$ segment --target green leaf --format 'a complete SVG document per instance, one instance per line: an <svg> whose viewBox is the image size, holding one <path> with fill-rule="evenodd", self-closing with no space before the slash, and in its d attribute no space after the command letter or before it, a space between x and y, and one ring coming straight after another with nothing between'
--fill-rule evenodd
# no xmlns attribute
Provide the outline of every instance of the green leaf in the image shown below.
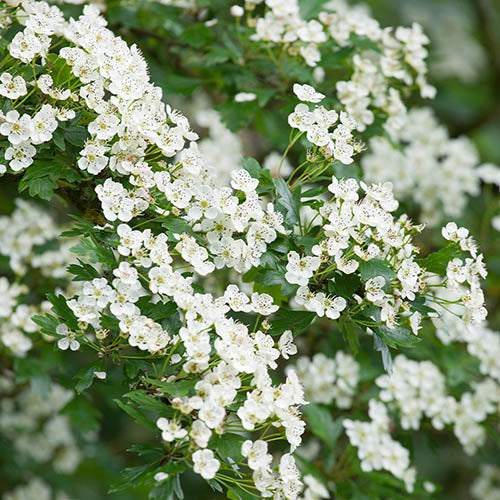
<svg viewBox="0 0 500 500"><path fill-rule="evenodd" d="M25 172L19 183L19 193L28 190L30 196L40 198L49 201L54 194L54 190L58 188L58 180L65 177L69 166L57 162L56 160L52 161L44 160L36 160Z"/></svg>
<svg viewBox="0 0 500 500"><path fill-rule="evenodd" d="M58 127L53 134L53 141L59 150L64 151L65 151L66 145L65 147L64 133L62 129Z"/></svg>
<svg viewBox="0 0 500 500"><path fill-rule="evenodd" d="M179 38L180 42L188 44L196 48L207 47L214 38L212 31L202 23L198 23L190 25L187 27Z"/></svg>
<svg viewBox="0 0 500 500"><path fill-rule="evenodd" d="M153 464L148 464L139 466L126 468L120 472L122 479L111 485L108 493L113 493L138 485L151 468Z"/></svg>
<svg viewBox="0 0 500 500"><path fill-rule="evenodd" d="M100 324L102 328L107 329L113 331L119 330L119 320L113 316L111 315L107 315L102 313L100 319Z"/></svg>
<svg viewBox="0 0 500 500"><path fill-rule="evenodd" d="M222 120L230 131L235 132L246 126L251 122L253 115L258 108L256 101L246 102L235 102L232 97L231 97L221 104L214 107L221 115Z"/></svg>
<svg viewBox="0 0 500 500"><path fill-rule="evenodd" d="M363 282L381 275L385 280L387 284L397 275L387 262L380 259L375 258L367 261L361 261L359 265L359 269Z"/></svg>
<svg viewBox="0 0 500 500"><path fill-rule="evenodd" d="M52 336L56 336L56 329L60 322L56 317L49 314L42 315L35 315L30 319L41 327L41 332L48 335Z"/></svg>
<svg viewBox="0 0 500 500"><path fill-rule="evenodd" d="M323 406L316 404L310 404L303 407L302 410L306 416L310 428L312 432L327 444L330 448L334 447L337 440L343 431L342 418L334 420L330 410Z"/></svg>
<svg viewBox="0 0 500 500"><path fill-rule="evenodd" d="M155 397L150 395L144 390L137 390L126 393L122 396L137 404L143 408L147 410L156 411L164 411L168 406Z"/></svg>
<svg viewBox="0 0 500 500"><path fill-rule="evenodd" d="M158 484L149 492L148 499L153 500L173 500L173 478L169 477Z"/></svg>
<svg viewBox="0 0 500 500"><path fill-rule="evenodd" d="M183 219L176 217L171 216L165 219L162 225L167 231L167 235L169 239L174 241L177 239L172 235L177 234L181 234L186 232L192 235L196 235L193 231L192 227L188 222Z"/></svg>
<svg viewBox="0 0 500 500"><path fill-rule="evenodd" d="M90 234L89 238L82 238L79 243L71 248L71 252L81 256L87 256L91 262L95 263L100 262L107 269L114 269L116 266L116 262L114 253L107 243L98 241L94 234Z"/></svg>
<svg viewBox="0 0 500 500"><path fill-rule="evenodd" d="M187 395L194 387L196 380L179 380L172 383L159 381L148 377L143 378L149 383L160 389L164 393L174 397L182 397Z"/></svg>
<svg viewBox="0 0 500 500"><path fill-rule="evenodd" d="M352 274L336 273L334 278L328 283L328 288L329 292L343 297L347 300L351 299L361 285L360 279L358 275L354 273Z"/></svg>
<svg viewBox="0 0 500 500"><path fill-rule="evenodd" d="M209 442L209 447L212 449L216 449L223 458L227 458L229 457L236 462L243 458L241 451L242 444L246 439L246 437L237 434L229 433L225 433L220 436L216 434L213 434Z"/></svg>
<svg viewBox="0 0 500 500"><path fill-rule="evenodd" d="M95 372L98 368L98 363L96 362L82 369L76 374L74 378L78 380L75 389L77 391L78 395L91 386L94 380Z"/></svg>
<svg viewBox="0 0 500 500"><path fill-rule="evenodd" d="M87 139L89 138L89 134L86 128L81 126L79 127L69 128L64 130L64 138L70 143L78 147L82 147Z"/></svg>
<svg viewBox="0 0 500 500"><path fill-rule="evenodd" d="M52 309L67 325L70 329L75 331L78 330L78 321L72 310L71 310L67 304L66 298L62 295L56 295L51 293L47 295L47 300L53 305Z"/></svg>
<svg viewBox="0 0 500 500"><path fill-rule="evenodd" d="M80 265L74 264L69 265L67 269L69 273L74 275L73 281L90 281L96 278L100 278L101 274L92 266L83 262L79 259L77 259Z"/></svg>
<svg viewBox="0 0 500 500"><path fill-rule="evenodd" d="M392 347L400 346L405 347L412 347L419 343L422 339L415 335L409 330L405 328L398 326L393 327L395 328L389 328L386 326L381 326L379 327L373 328L383 341L388 345Z"/></svg>
<svg viewBox="0 0 500 500"><path fill-rule="evenodd" d="M279 311L279 317L272 321L272 326L269 332L272 335L278 335L289 329L293 331L294 335L298 335L307 329L317 315L313 312L305 311L298 311L281 308Z"/></svg>
<svg viewBox="0 0 500 500"><path fill-rule="evenodd" d="M118 406L126 413L137 423L142 426L143 426L152 430L157 430L156 425L147 418L143 413L133 406L128 404L124 403L118 399L113 399L113 402Z"/></svg>
<svg viewBox="0 0 500 500"><path fill-rule="evenodd" d="M178 309L176 304L172 301L167 303L159 302L155 304L149 302L149 297L144 297L144 299L138 301L137 305L141 310L142 314L157 322L167 318L176 313Z"/></svg>
<svg viewBox="0 0 500 500"><path fill-rule="evenodd" d="M421 267L427 269L427 271L441 275L446 275L446 273L448 262L455 258L459 258L463 256L463 253L457 244L450 244L450 245L430 254L426 257L421 259L416 259L416 263Z"/></svg>
<svg viewBox="0 0 500 500"><path fill-rule="evenodd" d="M342 315L339 319L339 327L342 332L344 337L348 342L351 349L354 355L357 355L358 351L358 348L360 344L356 324L350 319L343 320Z"/></svg>
<svg viewBox="0 0 500 500"><path fill-rule="evenodd" d="M290 284L285 278L285 272L271 269L262 269L255 275L254 289L258 291L255 287L257 285L264 287L268 287L279 286L279 298L281 302L283 296L293 296L298 288L298 285Z"/></svg>
<svg viewBox="0 0 500 500"><path fill-rule="evenodd" d="M284 215L285 217L285 222L291 225L297 224L300 219L300 189L296 189L293 194L290 191L286 182L283 178L276 178L274 182L278 196L277 202L277 206Z"/></svg>
<svg viewBox="0 0 500 500"><path fill-rule="evenodd" d="M191 95L195 90L203 84L203 80L196 78L183 76L172 73L170 73L166 80L160 81L159 80L158 85L168 94L181 94L187 96Z"/></svg>

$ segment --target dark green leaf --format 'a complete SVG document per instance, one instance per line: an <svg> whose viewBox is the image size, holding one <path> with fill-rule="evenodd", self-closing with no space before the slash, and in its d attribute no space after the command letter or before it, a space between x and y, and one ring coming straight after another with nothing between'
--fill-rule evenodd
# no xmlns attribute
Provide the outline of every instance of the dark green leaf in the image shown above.
<svg viewBox="0 0 500 500"><path fill-rule="evenodd" d="M380 259L375 258L367 261L361 261L359 265L359 269L363 282L381 275L385 280L387 284L397 275L387 262Z"/></svg>
<svg viewBox="0 0 500 500"><path fill-rule="evenodd" d="M405 347L412 347L421 341L422 339L415 335L409 330L405 328L398 326L393 327L395 328L389 328L386 326L382 326L375 328L375 330L382 340L388 345L392 347L400 346Z"/></svg>
<svg viewBox="0 0 500 500"><path fill-rule="evenodd" d="M163 392L171 396L176 397L182 397L188 394L194 387L196 380L179 380L172 383L164 382L146 377L145 376L145 380L149 383L157 387Z"/></svg>
<svg viewBox="0 0 500 500"><path fill-rule="evenodd" d="M283 178L276 178L274 182L278 196L277 203L277 207L281 210L285 217L285 220L288 224L293 225L297 224L300 218L300 189L296 189L293 194L290 191L286 182Z"/></svg>
<svg viewBox="0 0 500 500"><path fill-rule="evenodd" d="M210 449L216 449L223 458L227 458L229 457L236 462L243 458L241 452L241 447L246 438L243 436L231 433L225 433L222 435L213 434L210 440L209 445Z"/></svg>
<svg viewBox="0 0 500 500"><path fill-rule="evenodd" d="M53 305L52 309L63 321L70 329L75 331L78 330L78 321L72 310L71 310L67 304L66 298L63 295L47 294L47 300Z"/></svg>
<svg viewBox="0 0 500 500"><path fill-rule="evenodd" d="M295 336L301 333L308 328L317 315L314 312L290 310L281 308L279 312L279 317L272 321L272 326L269 332L272 335L278 335L282 333L286 330L292 330Z"/></svg>
<svg viewBox="0 0 500 500"><path fill-rule="evenodd" d="M455 258L460 258L463 254L458 245L455 244L451 244L433 253L422 259L417 259L416 262L420 267L427 269L427 271L441 275L446 275L446 271L448 262Z"/></svg>
<svg viewBox="0 0 500 500"><path fill-rule="evenodd" d="M75 389L79 394L91 386L94 380L95 372L98 368L98 363L93 363L90 365L82 369L76 374L74 378L78 380Z"/></svg>

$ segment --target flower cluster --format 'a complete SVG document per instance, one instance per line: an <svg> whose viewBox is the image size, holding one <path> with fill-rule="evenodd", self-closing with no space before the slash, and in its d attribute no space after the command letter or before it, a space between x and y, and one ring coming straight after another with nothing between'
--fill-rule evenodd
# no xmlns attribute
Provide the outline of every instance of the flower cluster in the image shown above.
<svg viewBox="0 0 500 500"><path fill-rule="evenodd" d="M269 8L263 17L249 17L251 26L255 25L253 40L281 44L291 54L300 55L308 66L315 68L315 79L322 80L326 77L323 68L319 66L323 45L328 47L325 51L337 52L347 47L352 47L351 62L354 70L350 80L336 82L337 97L356 121L356 129L361 131L374 122L374 110L379 110L389 117L393 125L400 124L406 110L399 91L391 82L396 81L407 87L417 84L423 97L434 97L435 89L426 82L427 67L426 63L427 51L425 47L430 41L416 22L410 27L382 28L363 6L349 6L342 0L331 1L324 5L317 19L307 21L301 18L297 1L276 1L266 0L265 4ZM256 4L263 1L246 2L247 11L251 16ZM359 38L365 43L355 44Z"/></svg>
<svg viewBox="0 0 500 500"><path fill-rule="evenodd" d="M449 424L454 425L454 432L467 454L473 454L484 443L486 436L486 430L479 424L484 421L489 414L498 413L500 398L500 385L491 379L487 378L475 385L473 392L464 392L459 401L447 393L444 377L437 367L430 361L417 362L406 358L402 355L398 355L395 360L393 376L383 375L376 380L376 384L381 388L380 397L383 402L394 404L400 414L401 424L404 429L419 429L423 415L430 419L433 427L439 431Z"/></svg>
<svg viewBox="0 0 500 500"><path fill-rule="evenodd" d="M387 138L377 137L370 140L369 151L361 160L365 178L372 182L382 182L389 181L393 183L395 192L399 199L410 199L418 204L421 209L421 221L436 225L445 217L457 217L463 213L469 196L478 195L480 181L493 182L498 175L494 166L480 166L478 153L472 142L467 137L450 138L445 126L439 124L430 108L414 108L405 116L402 127L389 129L391 143Z"/></svg>
<svg viewBox="0 0 500 500"><path fill-rule="evenodd" d="M0 94L7 104L0 118L4 158L11 173L24 171L23 183L42 171L45 192L57 190L64 198L75 184L85 183L84 216L71 234L82 237L72 251L85 258L68 269L77 282L61 295L51 295L52 313L34 319L63 351L92 350L109 365L139 358L142 368L130 376L130 399L158 413L155 424L161 433L163 461L151 467L151 477L159 483L170 478L168 467L189 467L212 484L230 488L233 483L260 497L298 499L305 483L304 499L329 498L325 486L310 474L302 478L292 453L301 443L305 427L299 408L309 401L350 408L360 379L360 367L352 357L339 350L332 360L321 354L298 359L296 369L285 367L286 378L279 379L278 365L298 351L293 342L296 325L285 314L313 321L316 316L338 321L342 328L359 327L375 336L376 345L412 345L424 319L449 310L465 324L478 324L487 316L479 280L487 275L474 241L464 229L450 223L442 230L453 256L437 263L432 258L419 258L414 238L423 228L413 225L406 215L392 216L398 207L390 182L369 184L334 175L335 167L350 165L362 146L354 135L366 128L381 109L399 127L404 110L397 87L418 85L425 96L433 93L425 81L426 38L418 27L383 29L360 9L349 10L337 1L315 20L302 21L296 1L266 0L269 11L256 21L256 39L287 45L285 50L297 51L312 68L320 59L320 44L334 41L334 51L354 47L352 80L337 83L337 92L343 109L329 110L327 97L310 85L294 84L293 91L301 102L287 118L292 129L286 154L269 158L275 179L253 159L238 169L242 144L221 126L218 116L206 111L199 116L199 124L224 137L229 151L223 168L218 169L224 150L218 140L200 141L183 114L162 102L162 90L150 82L147 65L138 48L113 35L95 7L85 6L80 17L66 21L58 8L40 1L24 0L5 10L20 29L8 44L9 55L0 78ZM498 406L498 386L489 378L451 405L438 369L397 357L393 378L378 378L382 399L401 412L403 428L417 427L425 414L435 426L452 424L466 451L474 451L484 438L480 422ZM69 244L57 250L38 249L58 236L60 230L30 205L21 203L11 219L0 219L0 243L16 275L35 267L44 277L65 278ZM390 419L385 405L372 399L369 405L370 422L343 420L351 443L357 447L363 470L388 470L412 491L415 475L406 450L390 436ZM30 340L8 338L11 331L36 329L31 309L17 304L25 290L2 279L0 286L7 300L0 307L8 331L1 330L2 342L22 355ZM285 179L287 153L303 137L313 144L304 162ZM330 182L328 188L314 184L308 219L301 212L304 185L319 180ZM58 144L58 167L46 169L48 144ZM495 373L486 353L475 348L488 373ZM358 48L357 37L365 37L373 51ZM256 94L239 93L237 101L256 100ZM90 375L106 380L106 372L96 370L91 366ZM226 439L237 444L227 453L221 444ZM70 441L54 436L53 442L70 446ZM246 2L249 13L261 2ZM71 172L71 183L64 182L64 172Z"/></svg>
<svg viewBox="0 0 500 500"><path fill-rule="evenodd" d="M333 401L337 407L343 409L350 408L355 394L359 379L360 366L351 355L347 354L342 351L337 351L335 358L329 358L322 353L317 353L311 358L304 356L298 358L295 368L298 376L303 386L306 399L311 403L320 403L330 405Z"/></svg>
<svg viewBox="0 0 500 500"><path fill-rule="evenodd" d="M500 496L500 468L494 465L485 464L481 466L479 475L472 485L471 490L471 495L474 500L497 500Z"/></svg>
<svg viewBox="0 0 500 500"><path fill-rule="evenodd" d="M37 394L30 388L20 389L15 383L11 373L5 372L0 379L0 390L2 394L0 424L0 433L4 439L11 441L15 452L24 457L24 461L29 460L39 464L50 465L56 472L64 474L73 474L81 460L81 453L77 445L76 438L72 430L68 416L57 414L73 397L73 392L55 384L51 384L48 393L44 396Z"/></svg>
<svg viewBox="0 0 500 500"><path fill-rule="evenodd" d="M413 491L416 478L416 469L410 466L410 460L409 451L391 437L390 433L391 421L386 406L382 403L372 399L369 403L369 409L368 413L371 421L367 422L347 419L342 422L352 445L358 448L358 456L361 461L361 469L366 472L374 470L386 470L399 479L403 480L409 494Z"/></svg>
<svg viewBox="0 0 500 500"><path fill-rule="evenodd" d="M340 114L340 123L336 125L333 131L329 131L337 122L339 116L336 111L327 109L323 106L315 106L312 111L304 102L319 103L325 96L310 86L294 84L294 92L302 102L295 107L294 112L289 115L288 122L291 127L305 133L308 141L322 149L325 158L333 158L345 164L350 164L356 148L359 152L360 146L354 142L352 132L356 127L356 121L343 110Z"/></svg>

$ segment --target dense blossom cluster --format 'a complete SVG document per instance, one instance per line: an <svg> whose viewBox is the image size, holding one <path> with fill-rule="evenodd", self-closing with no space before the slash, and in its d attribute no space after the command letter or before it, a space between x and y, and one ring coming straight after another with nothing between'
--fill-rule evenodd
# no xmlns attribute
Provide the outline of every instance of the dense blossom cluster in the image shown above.
<svg viewBox="0 0 500 500"><path fill-rule="evenodd" d="M438 430L449 423L468 454L476 451L486 436L480 423L499 409L498 338L482 327L482 343L469 330L487 317L479 279L487 276L482 257L468 231L451 223L442 230L452 256L442 272L432 270L432 260L421 259L414 238L423 228L412 224L406 215L393 216L398 207L391 182L368 183L332 175L333 166L350 165L363 147L358 137L382 110L395 139L407 144L407 155L415 160L412 141L427 142L418 135L422 125L408 126L415 114L407 115L394 81L407 87L417 85L425 97L434 93L425 80L426 38L419 26L384 30L361 8L350 9L341 2L331 2L316 20L302 21L296 1L266 1L267 12L255 21L254 40L286 45L287 50L301 55L320 81L320 44L333 41L336 49L354 46L352 78L336 83L340 106L329 110L325 96L310 85L296 83L292 88L300 102L288 117L291 133L287 152L303 137L312 145L299 178L284 154L271 153L263 166L239 169L242 141L227 130L213 110L198 111L197 122L213 136L200 141L183 114L162 102L162 91L150 82L147 65L138 48L111 33L96 7L86 6L78 19L65 20L59 8L34 0L7 2L5 24L18 22L21 26L8 45L7 70L0 74L0 97L8 99L8 111L0 112L0 134L5 145L0 174L38 169L49 143L71 135L66 127L77 125L83 138L71 167L96 197L81 240L72 252L87 258L75 266L76 282L53 301L52 315L30 321L33 313L46 311L48 307L23 305L26 288L1 277L0 338L15 354L22 355L32 347L28 335L38 330L51 334L60 350L94 349L99 357L118 361L123 350L154 363L155 380L140 372L130 386L163 412L156 422L169 461L188 465L205 480L239 484L261 497L313 500L330 498L325 485L309 473L302 477L293 455L306 429L299 408L309 402L351 408L360 378L360 367L353 357L339 350L332 360L320 353L285 368L286 380L279 381L277 365L297 353L291 328L277 328L280 306L289 312L355 323L377 340L418 335L424 318L450 314L465 332L458 337L481 362L481 372L492 377L478 383L458 401L447 394L443 374L431 363L396 357L393 375L377 378L381 401L369 400L369 422L347 419L342 422L352 445L356 447L363 471L384 470L403 480L410 493L417 478L407 450L391 436L390 408L400 413L402 428L418 428L425 415ZM0 248L18 278L31 267L46 278L65 279L74 241L51 246L61 229L37 207L20 201L12 216L0 219ZM16 405L23 405L23 414L45 417L44 437L19 438L14 444L42 462L52 458L60 445L65 453L54 465L69 472L80 460L64 417L51 415L71 399L71 394L55 385L58 404L33 403L29 397L4 401L0 429L7 429L21 418ZM478 161L464 140L450 141L444 132L420 154L434 156L441 169L461 160L464 180ZM308 222L300 212L301 184L324 175L331 197L315 197L309 207ZM249 285L248 275L262 267L292 291L290 297L270 295L271 290ZM220 437L243 434L238 465L214 444ZM51 497L50 489L34 479L27 487L37 493L13 492L9 500L24 496ZM236 102L255 100L256 94L237 93ZM462 205L455 199L444 212L456 214ZM482 179L497 176L494 170L482 168ZM369 49L358 48L357 37L367 38ZM153 476L159 484L169 476L161 470ZM260 1L250 1L245 6L250 15ZM352 290L348 294L341 286L349 277ZM286 441L277 453L273 446L277 440ZM68 74L64 81L57 80L62 69ZM90 374L106 380L106 371ZM242 9L232 9L232 16L241 17ZM33 74L19 71L21 67L33 68Z"/></svg>
<svg viewBox="0 0 500 500"><path fill-rule="evenodd" d="M481 466L479 477L474 482L471 489L471 493L474 500L497 500L500 496L500 468L494 465L485 464Z"/></svg>
<svg viewBox="0 0 500 500"><path fill-rule="evenodd" d="M450 138L447 129L439 124L430 108L415 108L408 112L404 119L402 127L397 129L391 128L389 132L392 143L385 137L377 137L370 140L369 151L362 159L362 165L366 179L373 182L382 182L389 181L393 183L395 194L401 199L412 199L422 210L421 221L437 225L444 217L456 217L462 214L470 196L478 195L480 181L492 182L491 177L497 177L494 166L479 166L479 156L472 142L467 137Z"/></svg>
<svg viewBox="0 0 500 500"><path fill-rule="evenodd" d="M472 454L484 443L486 436L486 430L479 424L485 420L489 414L497 414L499 410L500 396L500 385L491 379L485 379L474 386L473 392L464 392L459 401L447 393L444 377L437 367L430 361L417 362L408 359L399 354L395 359L393 376L389 377L384 375L376 379L376 384L381 388L380 397L384 402L394 404L401 416L401 424L404 429L418 429L424 416L430 419L433 427L439 430L450 424L454 426L454 432L467 453Z"/></svg>
<svg viewBox="0 0 500 500"><path fill-rule="evenodd" d="M35 204L17 198L15 209L11 215L0 217L0 254L8 256L11 269L17 274L24 274L28 267L35 268L46 277L61 278L66 277L66 267L74 259L70 251L70 247L75 244L74 240L68 239L61 241L55 246L49 244L57 238L62 230L61 226L58 226L48 212Z"/></svg>
<svg viewBox="0 0 500 500"><path fill-rule="evenodd" d="M376 20L372 18L364 6L349 6L341 0L329 2L323 6L325 10L320 13L317 19L306 21L300 17L298 1L276 1L266 0L265 4L269 9L264 16L251 20L255 25L255 33L252 38L257 41L263 41L285 45L290 53L300 54L307 65L316 68L314 76L321 81L325 76L320 64L322 46L331 41L335 42L332 51L338 51L346 47L356 47L356 39L360 38L365 41L368 48L353 51L352 60L354 70L350 80L336 82L336 88L339 98L349 114L355 119L357 130L361 131L374 122L375 116L374 110L379 110L389 117L393 126L400 126L406 110L401 98L400 91L391 84L392 79L398 81L402 84L409 87L415 84L419 87L423 97L434 97L435 89L426 82L427 67L425 61L427 54L425 47L429 41L418 24L413 24L411 28L382 28ZM247 11L252 12L258 2L246 2Z"/></svg>
<svg viewBox="0 0 500 500"><path fill-rule="evenodd" d="M303 356L298 359L295 367L298 376L304 388L305 398L312 403L320 403L329 405L334 401L337 407L343 409L350 408L359 380L360 366L351 355L347 354L342 351L337 351L335 358L329 358L322 353L317 353L311 358Z"/></svg>
<svg viewBox="0 0 500 500"><path fill-rule="evenodd" d="M15 456L10 458L19 463L33 462L52 469L57 473L69 475L73 473L81 461L81 454L67 416L58 414L61 409L73 398L73 393L56 384L50 386L47 394L43 396L36 394L31 388L21 388L14 380L13 374L5 371L0 377L1 408L0 423L0 434L2 438L12 443ZM27 483L3 494L3 500L45 499L70 500L64 491L57 491L54 498L50 488L41 478L33 477Z"/></svg>
<svg viewBox="0 0 500 500"><path fill-rule="evenodd" d="M33 342L31 337L40 329L31 319L32 315L48 312L51 304L45 300L26 299L30 291L28 285L21 282L20 278L30 273L39 272L44 278L66 278L66 267L76 259L69 249L76 242L69 238L55 245L55 240L62 230L45 210L32 203L17 198L15 209L10 216L0 217L0 254L8 257L10 267L18 279L10 281L7 277L0 277L0 289L2 297L0 308L0 342L16 356L23 356L32 348Z"/></svg>
<svg viewBox="0 0 500 500"><path fill-rule="evenodd" d="M440 3L439 8L431 2L421 2L417 3L406 3L401 6L404 17L421 23L432 41L430 69L433 74L442 78L455 77L468 84L478 81L483 75L487 65L487 54L484 48L474 35L477 28L475 24L477 21L468 8L458 8L451 2Z"/></svg>
<svg viewBox="0 0 500 500"><path fill-rule="evenodd" d="M346 300L342 297L327 296L322 290L314 290L320 282L318 277L333 269L345 274L355 273L363 262L382 259L390 265L393 277L389 283L384 276L374 276L365 283L365 306L374 305L380 309L380 319L391 329L399 323L399 315L407 316L408 308L407 302L415 299L416 295L437 286L449 292L448 302L463 307L462 313L456 313L466 322L476 323L485 319L484 297L479 285L480 279L486 275L482 255L478 255L475 242L464 228L458 229L452 222L443 229L443 236L460 246L461 250L471 255L466 260L454 259L448 265L446 278L435 284L435 273L429 273L416 262L418 248L412 244L412 236L422 229L412 225L405 215L396 220L391 214L399 205L393 196L391 183L367 185L353 179L339 180L334 177L328 189L334 195L329 202L321 204L319 214L325 222L324 233L317 237L318 242L310 249L314 256L300 256L295 252L289 252L286 277L289 283L300 285L295 299L297 303L321 316L337 319L346 307ZM414 334L418 332L422 315L417 310L407 319ZM431 296L428 300L436 302L438 307L443 306L443 300ZM358 191L361 186L365 194L361 199Z"/></svg>
<svg viewBox="0 0 500 500"><path fill-rule="evenodd" d="M139 231L125 224L116 225L120 262L112 269L113 279L97 278L83 282L80 291L67 303L79 323L77 331L64 324L58 326L59 348L75 350L88 336L103 340L108 334L100 325L102 314L111 314L119 320L120 335L127 338L130 345L155 354L168 354L173 366L178 366L178 374L197 374L192 397L172 401L179 419L184 419L185 433L172 422L160 420L158 424L166 441L185 438L189 429L194 469L206 478L214 477L219 463L207 446L212 430L223 433L225 424L236 417L247 431L265 427L269 421L282 429L293 450L300 442L304 426L296 408L304 402L300 385L295 374L289 372L286 383L274 386L267 370L274 369L282 347L286 357L292 351L287 331L279 344L263 331L251 329L226 315L231 309L252 311L261 316L272 314L278 309L270 295L254 292L250 298L231 285L220 298L195 292L190 279L174 268L180 258L202 276L213 272L215 268L229 267L242 272L259 263L260 257L279 232L284 233L283 216L270 205L263 210L255 190L258 183L244 170L232 171L231 184L240 196L228 187L216 188L214 174L205 164L194 141L184 150L185 140L193 141L198 138L183 115L162 104L160 90L149 83L145 64L137 49L129 46L104 27L105 22L93 8L87 6L79 19L66 23L57 9L41 2L25 2L25 29L9 47L11 56L27 63L50 47L50 34L61 33L74 45L60 48L59 54L71 67L72 74L83 83L79 90L79 99L96 114L87 127L91 137L80 153L78 166L90 174L99 174L105 167L129 180L121 183L109 177L95 188L105 216L110 221L128 222L153 205L158 213L185 211L186 219L197 230L205 234L211 254L188 232L174 233L174 242L164 234L154 234L149 230ZM252 467L255 486L261 492L281 491L289 498L295 498L302 487L292 455L284 454L274 476L267 465ZM183 315L184 326L173 333L141 312L137 304L140 298L152 294L164 304L173 301ZM29 144L50 140L57 124L55 108L46 105L46 115L36 118L36 138L30 131ZM146 159L151 150L167 158L180 154L174 164L168 165L162 161L149 164ZM30 47L23 41L28 35L35 40ZM247 239L233 238L234 233L244 233ZM111 99L105 98L105 91L111 93ZM117 132L118 140L111 142Z"/></svg>
<svg viewBox="0 0 500 500"><path fill-rule="evenodd" d="M391 437L390 429L391 419L384 404L373 399L369 403L369 409L368 413L371 420L369 422L347 419L342 422L352 445L358 448L358 455L361 461L361 469L366 472L374 470L386 470L399 479L404 481L407 491L411 493L413 491L416 478L416 469L410 466L410 456L409 451Z"/></svg>

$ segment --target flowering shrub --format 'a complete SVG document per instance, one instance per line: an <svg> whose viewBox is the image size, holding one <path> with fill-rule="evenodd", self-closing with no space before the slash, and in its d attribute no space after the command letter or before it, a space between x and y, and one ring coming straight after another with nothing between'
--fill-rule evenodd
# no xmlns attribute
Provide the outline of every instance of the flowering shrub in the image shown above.
<svg viewBox="0 0 500 500"><path fill-rule="evenodd" d="M1 172L29 201L18 198L11 214L0 218L0 251L5 257L5 276L1 278L0 341L6 363L1 390L7 394L0 430L7 433L18 418L20 438L8 436L17 452L36 462L51 462L57 474L71 474L83 456L95 454L99 413L94 391L150 433L131 448L143 462L125 470L110 492L139 487L152 499L184 498L182 477L192 472L229 499L379 498L429 495L437 488L417 474L405 436L425 426L455 435L467 455L487 446L488 419L499 415L499 334L487 327L483 281L487 275L484 259L470 231L453 221L442 224L440 243L431 251L423 245L425 226L414 224L394 195L413 197L433 224L459 215L483 178L494 184L499 176L495 166L480 166L474 149L430 121L440 137L425 150L430 130L426 112L405 109L415 86L422 98L432 98L436 91L426 80L427 39L420 26L383 28L364 9L333 1L304 12L295 1L248 1L244 6L216 5L212 20L199 4L113 6L101 13L96 5L58 6L35 0L0 0L0 112ZM171 30L182 25L178 49L184 75L165 75L165 84L157 87L137 42L129 43L107 25L121 20L132 32L141 30L124 13L133 8L175 13ZM26 485L14 485L5 498L67 498L54 477L32 476ZM209 129L203 140L165 93L205 86L202 106L190 110L199 127ZM273 127L278 130L263 162L242 154L256 137ZM413 169L420 164L441 172L434 180L451 188L430 193ZM449 361L470 365L449 388L440 365ZM487 489L496 469L487 466L472 491ZM145 34L161 42L164 26ZM394 157L405 184L387 161ZM236 130L248 125L248 138ZM225 92L227 100L211 109ZM151 55L151 73L159 69ZM29 445L45 439L35 451ZM258 87L267 71L266 87Z"/></svg>

